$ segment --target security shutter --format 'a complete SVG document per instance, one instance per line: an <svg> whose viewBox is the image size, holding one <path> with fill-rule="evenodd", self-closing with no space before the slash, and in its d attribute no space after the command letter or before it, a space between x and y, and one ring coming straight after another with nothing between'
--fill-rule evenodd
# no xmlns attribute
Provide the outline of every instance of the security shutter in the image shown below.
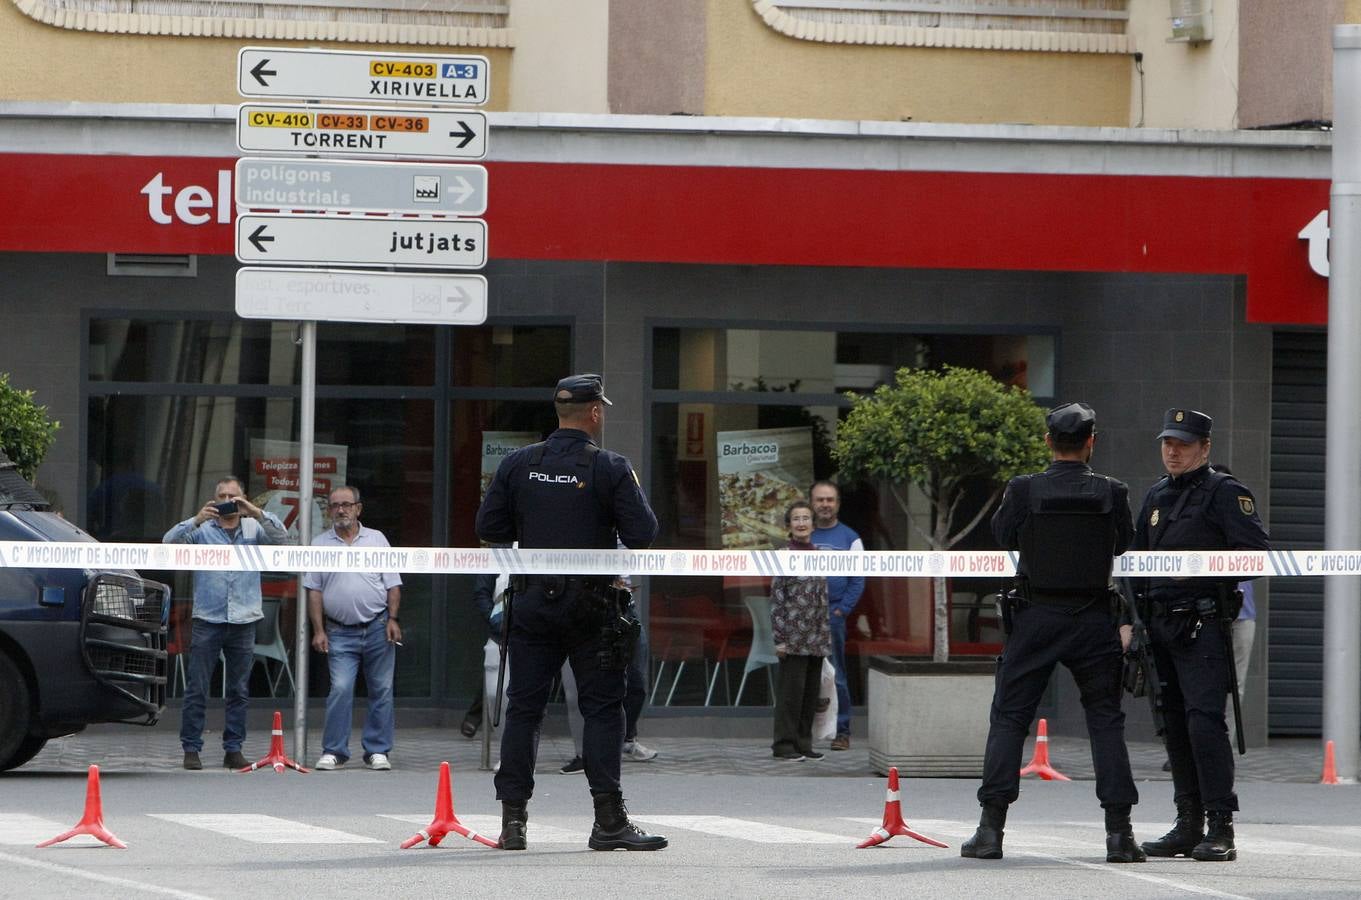
<svg viewBox="0 0 1361 900"><path fill-rule="evenodd" d="M1274 334L1271 445L1270 534L1273 546L1297 549L1316 549L1324 547L1324 485L1326 397L1326 334L1278 331ZM1278 578L1271 581L1268 626L1268 727L1271 734L1320 735L1323 674L1323 578Z"/></svg>

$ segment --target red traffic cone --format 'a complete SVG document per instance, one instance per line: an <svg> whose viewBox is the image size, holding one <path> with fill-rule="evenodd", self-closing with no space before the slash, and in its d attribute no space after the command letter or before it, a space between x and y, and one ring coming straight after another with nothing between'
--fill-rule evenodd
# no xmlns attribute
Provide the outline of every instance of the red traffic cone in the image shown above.
<svg viewBox="0 0 1361 900"><path fill-rule="evenodd" d="M949 848L946 844L925 836L909 829L902 816L900 802L898 772L896 767L891 767L888 776L887 794L882 824L877 828L863 841L856 845L858 849L872 847L887 841L893 836L905 836L930 845L942 848Z"/></svg>
<svg viewBox="0 0 1361 900"><path fill-rule="evenodd" d="M57 836L36 845L37 848L47 847L82 834L90 835L111 846L126 850L126 845L104 827L102 813L102 805L98 765L91 765L88 770L86 796L84 811L81 819L74 828Z"/></svg>
<svg viewBox="0 0 1361 900"><path fill-rule="evenodd" d="M1334 743L1332 740L1328 740L1325 745L1324 762L1321 784L1330 784L1335 785L1339 783L1336 771Z"/></svg>
<svg viewBox="0 0 1361 900"><path fill-rule="evenodd" d="M271 765L276 772L282 774L285 767L292 768L303 774L310 773L308 769L287 757L284 748L281 711L275 711L272 725L270 750L267 755L254 763L236 771L242 773L251 772Z"/></svg>
<svg viewBox="0 0 1361 900"><path fill-rule="evenodd" d="M476 833L462 824L454 813L449 762L441 762L437 792L434 818L430 824L400 845L401 849L409 849L424 840L431 846L438 846L448 833L452 832L494 849L499 847L498 842Z"/></svg>
<svg viewBox="0 0 1361 900"><path fill-rule="evenodd" d="M1070 781L1071 779L1054 769L1050 763L1048 748L1047 720L1042 717L1039 721L1034 753L1031 762L1019 771L1022 777L1032 774L1037 774L1044 780L1053 780Z"/></svg>

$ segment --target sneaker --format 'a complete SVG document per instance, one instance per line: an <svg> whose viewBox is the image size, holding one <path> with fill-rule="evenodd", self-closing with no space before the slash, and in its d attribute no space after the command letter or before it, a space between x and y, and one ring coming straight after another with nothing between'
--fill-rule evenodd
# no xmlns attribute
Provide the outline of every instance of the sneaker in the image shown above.
<svg viewBox="0 0 1361 900"><path fill-rule="evenodd" d="M847 734L841 734L836 736L829 746L832 751L848 751L850 748L850 736Z"/></svg>
<svg viewBox="0 0 1361 900"><path fill-rule="evenodd" d="M790 761L802 761L805 759L804 755L795 751L777 751L772 754L775 759Z"/></svg>
<svg viewBox="0 0 1361 900"><path fill-rule="evenodd" d="M622 754L622 758L634 761L643 762L650 761L658 756L658 751L648 748L635 740L633 741L626 741L623 745Z"/></svg>
<svg viewBox="0 0 1361 900"><path fill-rule="evenodd" d="M584 773L584 759L580 756L574 756L569 762L562 766L559 770L561 774L573 774Z"/></svg>
<svg viewBox="0 0 1361 900"><path fill-rule="evenodd" d="M338 758L334 753L327 752L322 754L316 763L313 768L317 770L326 771L330 771L338 769L343 766L345 761Z"/></svg>
<svg viewBox="0 0 1361 900"><path fill-rule="evenodd" d="M383 753L366 754L364 763L366 768L377 771L390 771L392 767L387 754Z"/></svg>
<svg viewBox="0 0 1361 900"><path fill-rule="evenodd" d="M251 764L238 749L233 751L228 751L224 754L223 767L226 768L236 770L247 768Z"/></svg>
<svg viewBox="0 0 1361 900"><path fill-rule="evenodd" d="M804 758L811 761L815 761L822 760L826 755L822 753L814 750L810 750L803 754Z"/></svg>
<svg viewBox="0 0 1361 900"><path fill-rule="evenodd" d="M198 752L188 751L184 751L182 767L187 770L195 771L202 770L203 766Z"/></svg>

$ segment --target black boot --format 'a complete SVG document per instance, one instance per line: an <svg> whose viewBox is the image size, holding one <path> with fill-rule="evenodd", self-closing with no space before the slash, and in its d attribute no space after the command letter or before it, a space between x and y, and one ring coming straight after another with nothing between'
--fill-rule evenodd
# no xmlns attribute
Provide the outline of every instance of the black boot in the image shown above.
<svg viewBox="0 0 1361 900"><path fill-rule="evenodd" d="M987 803L982 805L980 823L974 835L961 846L961 857L991 860L1003 858L1003 839L1007 808L1006 804Z"/></svg>
<svg viewBox="0 0 1361 900"><path fill-rule="evenodd" d="M1131 806L1125 806L1106 808L1105 812L1107 863L1127 863L1146 862L1147 856L1135 841L1130 820Z"/></svg>
<svg viewBox="0 0 1361 900"><path fill-rule="evenodd" d="M1205 813L1199 802L1190 800L1177 801L1177 817L1172 829L1158 840L1143 842L1142 847L1148 856L1157 857L1188 856L1205 837Z"/></svg>
<svg viewBox="0 0 1361 900"><path fill-rule="evenodd" d="M498 843L499 848L505 850L527 850L527 801L502 801L502 828Z"/></svg>
<svg viewBox="0 0 1361 900"><path fill-rule="evenodd" d="M588 843L592 850L657 850L667 847L669 841L663 836L646 834L629 820L621 792L593 793L595 821Z"/></svg>
<svg viewBox="0 0 1361 900"><path fill-rule="evenodd" d="M1204 839L1191 852L1191 856L1198 861L1234 861L1236 857L1235 836L1232 811L1210 810L1208 814L1208 830Z"/></svg>

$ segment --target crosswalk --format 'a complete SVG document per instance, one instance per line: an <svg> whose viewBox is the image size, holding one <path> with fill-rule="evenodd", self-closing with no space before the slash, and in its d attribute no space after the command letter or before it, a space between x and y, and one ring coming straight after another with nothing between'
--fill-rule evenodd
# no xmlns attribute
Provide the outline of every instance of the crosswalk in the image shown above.
<svg viewBox="0 0 1361 900"><path fill-rule="evenodd" d="M345 820L346 831L323 823L255 813L137 813L105 822L120 837L138 831L138 820L144 818L210 833L247 844L377 845L397 843L429 824L431 813L373 813ZM877 817L832 817L800 827L776 822L718 815L635 814L633 818L648 830L667 834L674 846L717 839L755 845L815 845L852 847L881 823ZM1361 825L1327 827L1238 824L1238 844L1242 853L1260 856L1361 858ZM1032 852L1040 856L1058 849L1097 853L1104 850L1103 822L1096 820L1037 823L1014 822L1007 830L1008 852ZM29 847L68 829L72 823L30 813L0 811L0 846ZM583 845L592 827L589 816L545 816L530 820L531 845ZM957 819L909 819L910 828L956 847L973 832L974 822ZM479 833L494 836L500 829L499 815L467 814L458 816L463 825ZM898 838L903 844L916 844L908 838ZM924 851L941 852L918 844Z"/></svg>

